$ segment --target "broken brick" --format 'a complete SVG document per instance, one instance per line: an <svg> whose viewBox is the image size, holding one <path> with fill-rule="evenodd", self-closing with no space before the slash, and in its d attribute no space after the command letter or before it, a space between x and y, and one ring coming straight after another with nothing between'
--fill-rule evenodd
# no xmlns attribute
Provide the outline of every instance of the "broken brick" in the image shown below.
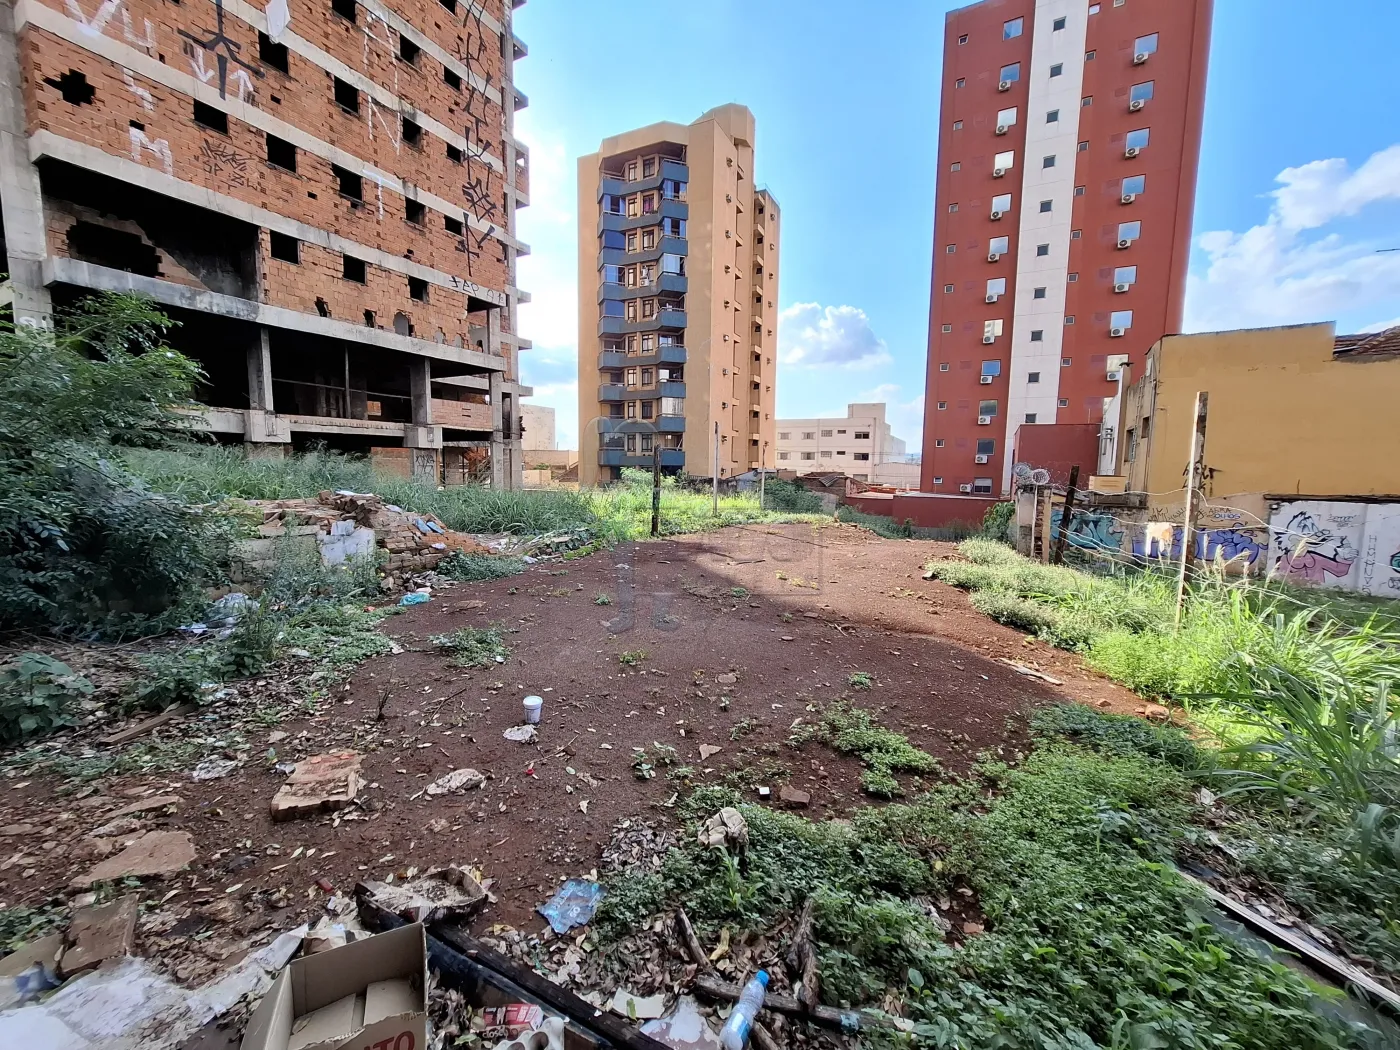
<svg viewBox="0 0 1400 1050"><path fill-rule="evenodd" d="M108 960L129 954L133 945L135 926L138 913L138 897L133 893L106 904L82 908L74 915L67 934L68 946L61 957L60 974L65 980L74 975L93 968Z"/></svg>

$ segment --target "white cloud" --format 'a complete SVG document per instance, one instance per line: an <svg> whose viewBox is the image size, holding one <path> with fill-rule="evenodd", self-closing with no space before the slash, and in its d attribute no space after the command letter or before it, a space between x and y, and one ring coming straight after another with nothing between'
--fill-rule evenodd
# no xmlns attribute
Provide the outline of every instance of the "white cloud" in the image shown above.
<svg viewBox="0 0 1400 1050"><path fill-rule="evenodd" d="M887 363L892 360L885 343L874 334L864 311L848 305L824 307L817 303L796 303L781 311L779 318L779 357L782 364L801 367L834 366L849 369L864 369Z"/></svg>
<svg viewBox="0 0 1400 1050"><path fill-rule="evenodd" d="M517 131L530 148L530 204L519 212L517 226L519 237L531 246L531 253L518 259L518 286L530 293L532 301L520 307L520 333L542 347L573 347L577 340L576 203L576 171L567 154L563 136L546 129L533 127L528 108L518 116Z"/></svg>
<svg viewBox="0 0 1400 1050"><path fill-rule="evenodd" d="M1386 331L1392 328L1400 327L1400 317L1387 321L1374 323L1363 327L1359 330L1362 333L1376 333Z"/></svg>
<svg viewBox="0 0 1400 1050"><path fill-rule="evenodd" d="M1333 320L1343 313L1391 303L1400 298L1400 253L1380 253L1377 244L1351 241L1324 228L1339 219L1358 215L1370 205L1400 198L1400 144L1376 153L1354 172L1345 159L1322 160L1285 170L1276 178L1281 187L1271 192L1273 202L1266 221L1241 233L1227 230L1204 233L1196 242L1209 260L1205 271L1189 276L1186 331L1198 331Z"/></svg>

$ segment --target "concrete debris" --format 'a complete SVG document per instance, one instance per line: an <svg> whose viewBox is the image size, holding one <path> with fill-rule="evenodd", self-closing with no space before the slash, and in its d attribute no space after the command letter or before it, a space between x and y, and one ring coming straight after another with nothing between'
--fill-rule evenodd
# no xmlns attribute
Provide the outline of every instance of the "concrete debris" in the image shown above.
<svg viewBox="0 0 1400 1050"><path fill-rule="evenodd" d="M205 781L223 778L240 766L241 762L235 759L208 758L200 762L191 772L191 779L195 781Z"/></svg>
<svg viewBox="0 0 1400 1050"><path fill-rule="evenodd" d="M699 755L702 762L706 761L712 756L721 752L724 749L720 746L701 744L699 747Z"/></svg>
<svg viewBox="0 0 1400 1050"><path fill-rule="evenodd" d="M362 756L358 752L344 751L314 756L298 763L269 804L273 821L287 820L321 811L341 809L355 800L364 783L361 773Z"/></svg>
<svg viewBox="0 0 1400 1050"><path fill-rule="evenodd" d="M31 835L35 833L37 829L34 825L23 823L6 825L0 828L0 837L18 837Z"/></svg>
<svg viewBox="0 0 1400 1050"><path fill-rule="evenodd" d="M611 1003L613 1012L633 1020L653 1020L661 1017L665 1011L665 994L658 993L644 998L623 988L617 988Z"/></svg>
<svg viewBox="0 0 1400 1050"><path fill-rule="evenodd" d="M779 799L787 806L791 808L805 808L810 804L811 798L810 793L785 785L779 789Z"/></svg>
<svg viewBox="0 0 1400 1050"><path fill-rule="evenodd" d="M121 818L155 813L158 810L177 811L183 800L178 795L160 795L143 799L127 804L108 814L106 818L109 822Z"/></svg>
<svg viewBox="0 0 1400 1050"><path fill-rule="evenodd" d="M538 733L537 727L532 724L526 724L509 728L503 732L503 737L508 740L520 743L532 743L537 739Z"/></svg>
<svg viewBox="0 0 1400 1050"><path fill-rule="evenodd" d="M738 678L737 674L731 673L726 673L717 676L716 680L717 684L724 685L732 685L737 684Z"/></svg>
<svg viewBox="0 0 1400 1050"><path fill-rule="evenodd" d="M67 944L60 963L60 976L65 980L77 974L94 968L105 961L130 954L134 942L135 926L139 908L139 897L135 894L129 894L107 904L79 909L73 916L66 937Z"/></svg>
<svg viewBox="0 0 1400 1050"><path fill-rule="evenodd" d="M72 886L77 889L86 889L100 882L171 874L184 868L194 861L196 854L193 840L187 831L150 831L133 842L119 853L100 862L85 874L73 880Z"/></svg>
<svg viewBox="0 0 1400 1050"><path fill-rule="evenodd" d="M743 816L735 807L724 807L705 822L698 832L698 840L701 845L713 847L732 848L740 852L746 849L749 841L749 829Z"/></svg>
<svg viewBox="0 0 1400 1050"><path fill-rule="evenodd" d="M426 789L426 795L435 796L451 793L461 793L481 786L487 778L483 774L473 768L464 768L452 771L431 784Z"/></svg>
<svg viewBox="0 0 1400 1050"><path fill-rule="evenodd" d="M375 903L411 922L431 923L472 914L487 897L487 892L469 872L456 865L427 872L423 877L402 883L388 884L376 881L362 882L357 889L372 897Z"/></svg>
<svg viewBox="0 0 1400 1050"><path fill-rule="evenodd" d="M998 658L998 662L1012 668L1022 675L1044 681L1051 685L1062 686L1064 682L1045 673L1021 663L1004 658Z"/></svg>

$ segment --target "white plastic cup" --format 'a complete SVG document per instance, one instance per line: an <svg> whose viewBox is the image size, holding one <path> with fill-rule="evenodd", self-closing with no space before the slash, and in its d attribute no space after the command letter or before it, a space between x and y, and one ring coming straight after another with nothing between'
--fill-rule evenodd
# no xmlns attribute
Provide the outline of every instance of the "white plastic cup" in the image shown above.
<svg viewBox="0 0 1400 1050"><path fill-rule="evenodd" d="M526 724L538 724L541 719L541 713L543 702L542 696L530 695L525 697L523 701L524 719Z"/></svg>

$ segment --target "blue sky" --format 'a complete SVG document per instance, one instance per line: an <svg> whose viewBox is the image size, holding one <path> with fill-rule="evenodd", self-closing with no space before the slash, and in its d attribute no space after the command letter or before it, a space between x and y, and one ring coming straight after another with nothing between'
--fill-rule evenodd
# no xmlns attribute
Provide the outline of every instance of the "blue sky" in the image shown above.
<svg viewBox="0 0 1400 1050"><path fill-rule="evenodd" d="M896 434L918 448L927 332L943 17L952 0L870 0L857 6L826 0L716 0L673 6L633 0L530 0L516 15L516 32L530 47L515 76L531 105L517 116L517 132L531 146L531 203L517 223L533 254L519 262L519 284L534 296L521 310L521 329L536 345L522 356L522 372L539 402L557 407L560 447L576 447L576 159L611 134L660 120L689 122L711 107L734 100L752 108L757 120L755 180L775 193L783 209L778 415L838 414L853 400L886 400ZM1393 43L1400 38L1400 5L1390 0L1217 0L1186 324L1191 331L1335 320L1347 331L1400 323L1400 254L1375 251L1400 245L1400 87L1394 74Z"/></svg>

